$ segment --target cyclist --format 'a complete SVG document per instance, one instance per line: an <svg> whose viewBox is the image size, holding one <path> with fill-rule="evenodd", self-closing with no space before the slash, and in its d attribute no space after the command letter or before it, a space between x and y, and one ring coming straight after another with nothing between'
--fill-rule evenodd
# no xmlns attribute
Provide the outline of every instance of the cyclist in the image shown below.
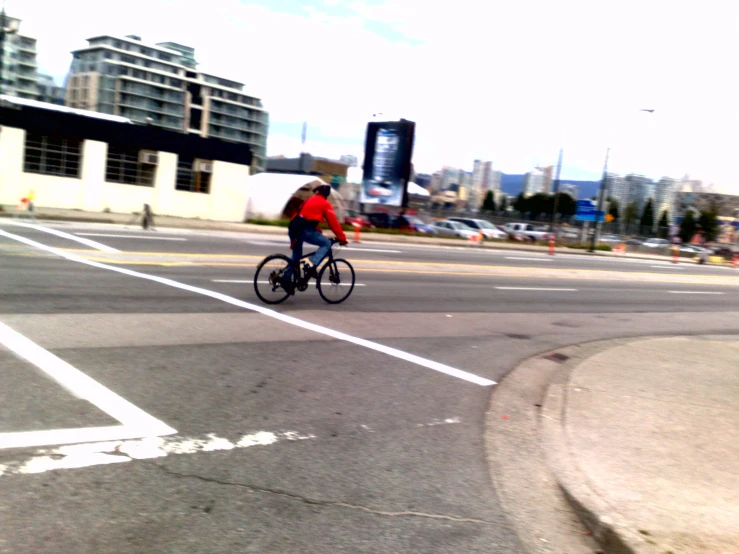
<svg viewBox="0 0 739 554"><path fill-rule="evenodd" d="M319 228L320 223L326 221L336 236L341 245L347 245L348 241L331 205L327 199L331 191L330 184L321 184L314 189L314 196L307 200L290 222L289 230L292 252L292 263L288 267L280 280L281 286L290 294L294 294L292 279L293 268L299 264L302 257L302 247L304 242L318 246L318 249L310 259L311 266L305 271L308 279L317 277L317 267L332 247L330 239L323 235Z"/></svg>

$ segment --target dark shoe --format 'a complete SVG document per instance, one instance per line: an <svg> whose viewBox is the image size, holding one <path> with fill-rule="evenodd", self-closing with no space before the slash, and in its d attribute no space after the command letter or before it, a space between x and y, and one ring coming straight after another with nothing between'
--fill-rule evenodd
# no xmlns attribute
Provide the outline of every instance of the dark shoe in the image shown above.
<svg viewBox="0 0 739 554"><path fill-rule="evenodd" d="M295 291L294 285L291 278L281 277L279 281L280 286L290 295L294 295Z"/></svg>
<svg viewBox="0 0 739 554"><path fill-rule="evenodd" d="M313 278L317 279L318 276L316 267L315 266L311 266L305 269L305 276L306 280Z"/></svg>

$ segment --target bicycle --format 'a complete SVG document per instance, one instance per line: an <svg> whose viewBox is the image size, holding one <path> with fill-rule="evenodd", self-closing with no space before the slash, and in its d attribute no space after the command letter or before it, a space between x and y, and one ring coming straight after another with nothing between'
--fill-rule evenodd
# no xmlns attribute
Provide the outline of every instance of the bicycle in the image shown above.
<svg viewBox="0 0 739 554"><path fill-rule="evenodd" d="M351 264L344 259L333 257L333 246L340 242L336 239L331 239L331 248L328 253L325 262L317 273L316 286L322 299L330 304L338 304L347 299L353 290L355 283L355 273ZM281 285L280 280L292 262L291 258L282 254L273 254L265 258L258 266L254 279L254 288L259 299L268 304L278 304L286 300L290 295ZM308 289L310 279L306 274L307 263L300 261L293 266L292 283L295 290L302 292ZM312 256L316 252L312 252L301 256L301 261Z"/></svg>

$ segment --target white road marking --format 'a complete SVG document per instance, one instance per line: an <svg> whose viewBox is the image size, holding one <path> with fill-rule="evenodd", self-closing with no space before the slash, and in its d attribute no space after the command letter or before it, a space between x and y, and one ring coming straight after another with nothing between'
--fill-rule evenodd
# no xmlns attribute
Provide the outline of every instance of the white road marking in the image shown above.
<svg viewBox="0 0 739 554"><path fill-rule="evenodd" d="M51 450L41 450L38 454L23 462L0 465L0 475L23 474L33 474L62 469L73 469L108 464L129 462L136 460L166 457L171 454L176 455L239 449L255 446L267 446L283 440L291 441L313 439L315 435L302 435L293 431L276 433L263 431L243 436L234 442L211 433L204 438L162 437L147 437L140 440L112 441L69 445Z"/></svg>
<svg viewBox="0 0 739 554"><path fill-rule="evenodd" d="M212 280L212 282L219 283L234 283L243 284L247 283L252 284L254 280ZM355 283L354 287L362 287L366 286L366 284ZM340 283L339 286L351 286L351 284L347 283ZM269 284L269 281L258 281L259 284Z"/></svg>
<svg viewBox="0 0 739 554"><path fill-rule="evenodd" d="M147 437L172 434L176 431L108 389L58 357L42 348L24 336L0 322L0 343L13 352L36 366L76 397L88 401L110 416L121 422L123 426L19 432L0 433L0 448L28 447L55 444L65 444L84 441Z"/></svg>
<svg viewBox="0 0 739 554"><path fill-rule="evenodd" d="M146 236L124 235L111 234L97 233L83 233L79 232L75 234L78 236L91 236L104 237L117 238L136 239L151 240L174 241L186 241L189 239L183 238L174 237L152 236Z"/></svg>
<svg viewBox="0 0 739 554"><path fill-rule="evenodd" d="M423 424L417 424L417 427L435 426L453 424L460 423L461 419L458 417L454 417L452 418L448 418L441 420L434 420L428 423Z"/></svg>
<svg viewBox="0 0 739 554"><path fill-rule="evenodd" d="M554 288L532 287L514 287L496 286L495 288L499 290L513 290L536 291L561 291L574 292L578 290L573 288Z"/></svg>
<svg viewBox="0 0 739 554"><path fill-rule="evenodd" d="M397 250L377 249L358 247L351 247L351 253L358 252L362 252L385 253L396 253L400 254L403 251Z"/></svg>
<svg viewBox="0 0 739 554"><path fill-rule="evenodd" d="M71 234L44 226L28 224L14 221L13 224L19 226L35 229L41 231L81 243L98 250L110 253L115 253L121 251L92 240L81 238Z"/></svg>
<svg viewBox="0 0 739 554"><path fill-rule="evenodd" d="M552 260L551 258L525 257L520 257L508 256L504 259L511 260L521 260L530 261L547 262L551 262Z"/></svg>
<svg viewBox="0 0 739 554"><path fill-rule="evenodd" d="M674 265L670 265L664 264L666 265L653 265L649 266L652 268L663 269L674 269L681 270L686 268Z"/></svg>
<svg viewBox="0 0 739 554"><path fill-rule="evenodd" d="M245 302L217 292L185 284L169 279L85 259L74 254L50 247L27 238L0 230L0 235L51 253L75 262L147 280L210 297L246 309L254 311L275 319L340 340L352 343L424 367L482 386L495 386L496 382L459 369L387 346L302 320L255 304Z"/></svg>
<svg viewBox="0 0 739 554"><path fill-rule="evenodd" d="M722 295L726 294L724 292L704 291L674 291L670 290L672 291L667 291L668 293L677 294L693 294L714 295Z"/></svg>

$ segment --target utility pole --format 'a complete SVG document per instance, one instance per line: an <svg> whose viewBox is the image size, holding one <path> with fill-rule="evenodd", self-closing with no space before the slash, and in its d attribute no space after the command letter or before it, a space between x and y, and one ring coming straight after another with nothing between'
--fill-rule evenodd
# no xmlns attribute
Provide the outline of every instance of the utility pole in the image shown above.
<svg viewBox="0 0 739 554"><path fill-rule="evenodd" d="M554 233L554 227L558 205L558 198L560 182L560 175L562 163L563 155L563 150L561 147L559 154L558 161L555 178L553 186L554 201L553 202L553 208L550 225L550 233Z"/></svg>
<svg viewBox="0 0 739 554"><path fill-rule="evenodd" d="M595 219L595 223L589 252L594 252L595 250L601 222L598 220L599 214L602 211L607 182L607 171L610 151L610 147L608 147L606 155L603 173L597 205Z"/></svg>
<svg viewBox="0 0 739 554"><path fill-rule="evenodd" d="M4 3L2 9L0 12L0 95L3 94L3 68L4 58L5 32L5 8Z"/></svg>

